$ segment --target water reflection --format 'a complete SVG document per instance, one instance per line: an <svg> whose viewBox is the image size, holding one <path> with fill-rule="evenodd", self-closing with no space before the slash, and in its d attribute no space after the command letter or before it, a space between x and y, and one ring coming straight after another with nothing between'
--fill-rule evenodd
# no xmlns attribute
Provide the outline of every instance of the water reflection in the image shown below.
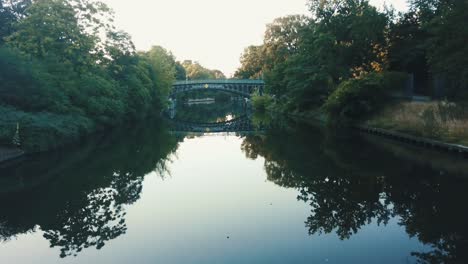
<svg viewBox="0 0 468 264"><path fill-rule="evenodd" d="M311 212L305 223L311 235L334 232L342 239L348 239L359 231L364 226L374 221L385 226L391 218L399 218L399 224L405 226L407 233L412 237L417 237L421 242L430 246L431 250L427 252L413 252L420 263L468 263L468 226L468 207L463 201L467 200L468 175L453 175L450 171L450 163L448 168L436 168L404 159L388 150L383 149L346 132L344 136L309 126L298 124L284 128L284 122L271 128L265 135L247 135L241 147L248 158L255 159L261 156L265 158L265 168L268 179L280 186L298 189L298 199L310 204Z"/></svg>
<svg viewBox="0 0 468 264"><path fill-rule="evenodd" d="M268 181L285 188L297 189L297 199L310 205L310 214L303 220L309 235L315 237L321 234L335 233L342 240L350 239L371 223L378 223L382 226L396 219L406 230L407 234L429 246L429 250L412 253L422 263L468 263L468 207L464 202L468 195L468 169L465 160L436 158L418 149L415 153L398 149L395 144L360 136L348 131L337 133L313 126L287 120L271 120L268 115L251 115L249 121L253 127L269 128L261 133L241 134L241 150L248 159L265 158L264 167ZM154 171L160 178L170 174L167 166L180 144L187 136L170 132L170 126L162 125L162 121L157 120L143 125L118 131L109 136L99 137L86 144L63 152L34 157L20 165L0 168L0 241L8 241L21 234L31 234L40 230L51 246L60 249L60 257L75 256L88 247L100 249L111 240L121 236L127 232L126 217L127 208L140 199L145 176ZM220 120L227 113L221 110L216 114L196 121ZM226 194L220 194L220 203L231 198ZM201 205L200 211L208 210Z"/></svg>
<svg viewBox="0 0 468 264"><path fill-rule="evenodd" d="M251 107L247 106L244 101L234 100L223 103L214 103L214 101L210 103L190 104L184 104L172 109L172 115L168 118L166 118L167 123L171 131L179 133L202 133L236 132L239 134L245 132L253 132L262 130L263 126L255 126L252 120L252 115Z"/></svg>
<svg viewBox="0 0 468 264"><path fill-rule="evenodd" d="M145 127L127 129L116 133L111 136L94 140L83 147L75 149L65 156L59 155L35 158L20 167L3 168L0 172L4 181L12 183L15 187L1 186L9 191L14 190L14 192L3 195L0 200L0 241L7 241L20 234L35 232L39 226L52 247L60 247L61 257L74 255L88 247L102 248L106 242L126 233L125 214L125 207L139 200L144 176L153 171L160 172L159 175L164 175L169 157L177 148L180 139L170 134L163 128L148 123Z"/></svg>
<svg viewBox="0 0 468 264"><path fill-rule="evenodd" d="M224 122L244 116L250 111L249 107L241 100L230 100L222 103L196 104L180 104L176 107L175 111L175 115L173 119L184 122L201 123L217 123Z"/></svg>

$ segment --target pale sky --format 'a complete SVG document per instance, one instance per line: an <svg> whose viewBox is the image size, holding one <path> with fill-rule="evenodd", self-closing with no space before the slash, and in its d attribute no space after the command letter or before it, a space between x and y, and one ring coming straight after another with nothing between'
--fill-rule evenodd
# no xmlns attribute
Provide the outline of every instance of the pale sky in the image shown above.
<svg viewBox="0 0 468 264"><path fill-rule="evenodd" d="M175 55L177 60L189 59L200 63L204 66L211 69L219 69L229 76L240 66L239 58L246 46L261 44L266 25L278 17L294 14L309 14L306 5L307 0L155 0L101 0L110 6L115 12L115 25L130 34L138 50L147 50L153 45L159 45L169 50ZM386 4L391 4L400 11L406 7L406 0L387 0ZM377 6L382 6L383 0L370 0Z"/></svg>

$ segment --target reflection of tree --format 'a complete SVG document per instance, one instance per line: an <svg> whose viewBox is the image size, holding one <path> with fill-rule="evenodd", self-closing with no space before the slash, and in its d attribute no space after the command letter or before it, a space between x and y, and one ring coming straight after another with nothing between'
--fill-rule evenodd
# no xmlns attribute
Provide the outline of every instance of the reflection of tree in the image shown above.
<svg viewBox="0 0 468 264"><path fill-rule="evenodd" d="M102 248L105 242L115 238L126 232L126 227L122 205L118 205L116 201L117 192L113 189L108 189L97 189L88 194L83 202L86 206L77 210L73 210L72 206L67 206L57 217L59 220L56 226L48 227L49 229L45 231L44 237L48 239L53 247L60 247L61 251L61 258L70 255L75 255L84 248L94 246L98 249ZM69 209L72 209L72 215Z"/></svg>
<svg viewBox="0 0 468 264"><path fill-rule="evenodd" d="M302 146L303 142L297 135L286 136L281 133L276 134L268 136L258 145L261 138L254 136L248 136L244 142L243 147L249 157L256 158L257 155L266 156L265 167L268 179L283 187L293 187L299 190L298 199L310 204L312 208L311 216L305 221L310 234L321 233L329 233L336 229L337 234L343 239L348 238L362 226L368 223L375 218L380 222L386 223L391 216L387 205L380 202L380 184L377 179L360 178L350 172L342 171L323 156L320 145L310 145L306 148L300 149L296 146ZM364 187L369 191L367 193L359 190ZM255 152L260 150L264 152Z"/></svg>
<svg viewBox="0 0 468 264"><path fill-rule="evenodd" d="M91 247L102 248L106 242L126 232L125 215L125 206L136 202L140 196L144 176L153 170L161 174L165 173L168 156L175 151L179 140L168 134L164 128L149 124L144 128L136 128L119 132L105 138L97 139L75 150L70 151L71 155L66 155L62 158L41 158L41 163L31 162L18 169L22 174L14 177L25 175L26 182L35 177L48 180L42 184L36 183L34 189L6 195L0 205L0 230L1 240L7 240L16 234L34 231L38 225L44 232L44 237L50 241L52 247L60 247L62 257L74 255L86 248ZM46 171L38 168L44 164L56 169ZM36 175L49 172L53 175ZM27 178L27 174L35 176Z"/></svg>
<svg viewBox="0 0 468 264"><path fill-rule="evenodd" d="M415 172L411 173L412 177L405 181L391 181L387 191L395 205L394 212L402 217L401 224L405 226L407 231L411 236L415 236L421 241L432 246L433 250L429 252L413 254L419 257L422 263L468 263L468 228L466 224L468 219L468 206L463 202L468 199L468 195L466 191L468 186L466 179L460 178L455 178L445 174L435 173L430 168L426 168L420 172Z"/></svg>
<svg viewBox="0 0 468 264"><path fill-rule="evenodd" d="M343 239L347 239L353 234L357 233L360 228L365 225L370 223L372 219L376 219L380 225L380 222L386 224L390 217L390 213L388 205L380 202L379 183L375 182L362 181L354 177L346 179L346 178L333 177L322 179L309 183L309 187L302 188L300 198L305 201L308 201L312 207L312 215L307 219L306 224L309 229L309 234L313 234L322 232L329 233L336 229L336 233ZM369 191L364 193L360 191L362 187L367 187ZM332 192L340 195L330 195Z"/></svg>
<svg viewBox="0 0 468 264"><path fill-rule="evenodd" d="M247 136L241 146L247 157L255 159L259 156L265 157L265 169L269 180L281 186L295 188L299 191L298 199L311 204L311 214L305 222L310 234L315 234L336 232L341 239L347 239L373 220L379 223L386 224L391 217L397 216L400 220L400 224L405 226L409 235L418 237L421 242L432 246L432 252L414 253L421 263L465 263L468 259L468 228L466 224L468 219L467 206L459 203L467 197L468 180L441 173L430 168L417 165L365 144L355 137L334 136L329 133L325 134L319 129L294 125L292 130L278 128L270 130L263 136Z"/></svg>

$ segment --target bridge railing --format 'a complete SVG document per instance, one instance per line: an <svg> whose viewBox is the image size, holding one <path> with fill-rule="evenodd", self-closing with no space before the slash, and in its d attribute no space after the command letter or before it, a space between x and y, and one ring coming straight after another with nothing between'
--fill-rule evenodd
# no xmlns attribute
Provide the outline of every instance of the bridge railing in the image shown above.
<svg viewBox="0 0 468 264"><path fill-rule="evenodd" d="M260 85L264 85L264 81L262 80L241 79L210 79L208 80L197 80L177 81L173 84L176 85L181 85L200 84L245 84Z"/></svg>

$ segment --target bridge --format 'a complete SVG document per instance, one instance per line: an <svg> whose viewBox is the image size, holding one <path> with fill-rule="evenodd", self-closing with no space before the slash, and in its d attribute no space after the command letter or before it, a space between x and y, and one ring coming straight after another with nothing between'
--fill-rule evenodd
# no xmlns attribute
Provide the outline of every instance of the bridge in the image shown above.
<svg viewBox="0 0 468 264"><path fill-rule="evenodd" d="M257 91L262 95L265 84L263 80L251 80L229 79L212 79L210 80L197 80L177 81L173 84L173 88L170 95L172 97L179 93L196 90L214 90L223 91L236 94L245 97L250 98L252 94Z"/></svg>
<svg viewBox="0 0 468 264"><path fill-rule="evenodd" d="M175 132L183 132L206 133L234 132L251 132L259 130L252 125L251 120L247 115L245 115L228 121L215 123L199 123L189 122L174 120L168 120L171 130Z"/></svg>

